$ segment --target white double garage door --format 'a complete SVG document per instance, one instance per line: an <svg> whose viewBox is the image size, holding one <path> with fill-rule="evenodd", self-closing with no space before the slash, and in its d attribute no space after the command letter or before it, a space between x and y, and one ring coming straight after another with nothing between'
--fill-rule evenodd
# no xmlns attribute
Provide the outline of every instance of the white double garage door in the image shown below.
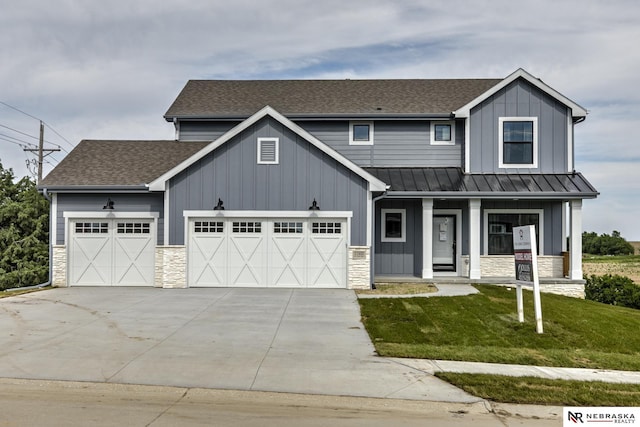
<svg viewBox="0 0 640 427"><path fill-rule="evenodd" d="M294 287L345 288L347 283L347 264L348 222L346 218L235 218L188 217L187 222L187 285L195 287ZM102 219L81 218L69 220L68 281L70 286L153 286L155 277L156 222L152 219Z"/></svg>
<svg viewBox="0 0 640 427"><path fill-rule="evenodd" d="M348 222L346 218L239 218L216 218L194 217L188 219L188 286L270 287L292 287L345 288L347 283L347 246Z"/></svg>

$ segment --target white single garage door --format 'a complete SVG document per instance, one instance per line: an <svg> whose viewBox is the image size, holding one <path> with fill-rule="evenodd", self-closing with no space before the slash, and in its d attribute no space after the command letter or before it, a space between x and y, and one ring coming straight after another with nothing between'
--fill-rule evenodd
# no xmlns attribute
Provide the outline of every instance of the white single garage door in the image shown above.
<svg viewBox="0 0 640 427"><path fill-rule="evenodd" d="M155 238L153 219L72 219L69 223L69 233L70 239L68 251L69 269L69 285L74 286L86 285L91 286L154 286Z"/></svg>
<svg viewBox="0 0 640 427"><path fill-rule="evenodd" d="M330 219L322 218L189 218L188 259L188 286L247 287L293 287L346 288L347 254L347 220L343 218Z"/></svg>

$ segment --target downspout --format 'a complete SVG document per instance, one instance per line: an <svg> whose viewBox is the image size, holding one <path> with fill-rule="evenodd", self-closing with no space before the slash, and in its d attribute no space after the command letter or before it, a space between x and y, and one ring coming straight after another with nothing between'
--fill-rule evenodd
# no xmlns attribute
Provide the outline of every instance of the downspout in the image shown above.
<svg viewBox="0 0 640 427"><path fill-rule="evenodd" d="M387 193L390 186L387 186L385 191L379 196L372 199L373 218L372 225L373 230L372 231L370 263L371 265L370 278L371 276L371 289L375 289L375 249L376 235L375 230L376 206L376 202L382 199L387 197Z"/></svg>
<svg viewBox="0 0 640 427"><path fill-rule="evenodd" d="M50 223L49 227L49 264L48 281L37 285L35 285L17 288L12 288L4 290L5 292L10 291L17 291L37 289L49 286L51 285L53 277L53 243L51 240L51 231L53 226L52 221L53 216L50 211L49 218ZM43 196L51 203L50 197L46 188L44 188L42 192Z"/></svg>

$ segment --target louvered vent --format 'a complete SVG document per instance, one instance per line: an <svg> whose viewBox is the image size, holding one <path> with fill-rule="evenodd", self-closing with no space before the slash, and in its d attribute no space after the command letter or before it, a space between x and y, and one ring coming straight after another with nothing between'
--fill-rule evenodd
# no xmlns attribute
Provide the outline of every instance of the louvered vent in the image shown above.
<svg viewBox="0 0 640 427"><path fill-rule="evenodd" d="M258 138L258 164L278 164L278 148L279 142L278 138Z"/></svg>

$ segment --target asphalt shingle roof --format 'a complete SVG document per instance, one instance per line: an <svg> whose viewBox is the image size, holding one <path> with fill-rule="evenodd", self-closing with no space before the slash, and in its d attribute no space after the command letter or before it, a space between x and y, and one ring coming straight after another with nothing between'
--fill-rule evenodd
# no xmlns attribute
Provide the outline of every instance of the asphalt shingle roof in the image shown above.
<svg viewBox="0 0 640 427"><path fill-rule="evenodd" d="M147 141L82 140L41 182L38 187L67 186L140 186L150 182L206 146L207 142L181 142L161 140Z"/></svg>
<svg viewBox="0 0 640 427"><path fill-rule="evenodd" d="M288 117L324 115L343 116L369 115L373 116L396 115L435 115L448 114L471 101L503 80L500 79L394 79L390 80L190 80L164 115L167 120L174 118L231 117L248 117L268 104Z"/></svg>

